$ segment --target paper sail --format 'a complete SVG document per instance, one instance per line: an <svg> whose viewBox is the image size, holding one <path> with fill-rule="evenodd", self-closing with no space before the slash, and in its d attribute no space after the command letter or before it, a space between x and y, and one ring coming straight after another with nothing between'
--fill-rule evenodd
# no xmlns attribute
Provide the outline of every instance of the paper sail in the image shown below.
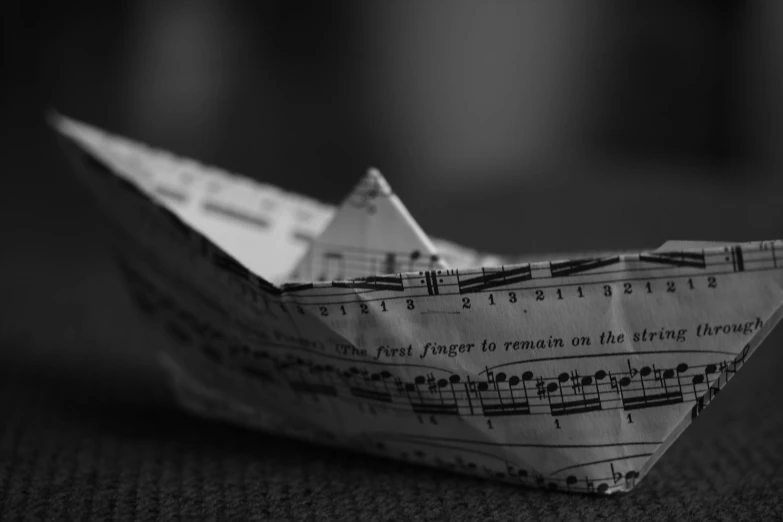
<svg viewBox="0 0 783 522"><path fill-rule="evenodd" d="M654 251L505 264L503 259L426 236L379 173L371 171L339 209L120 138L57 115L52 120L81 179L104 210L120 266L137 306L168 338L159 358L171 377L172 388L184 408L196 414L316 442L525 485L563 491L608 494L630 490L748 360L783 315L783 241L726 244L674 242Z"/></svg>
<svg viewBox="0 0 783 522"><path fill-rule="evenodd" d="M292 273L291 279L326 280L356 278L374 274L392 274L404 268L406 272L447 268L430 240L417 224L399 199L392 191L388 183L377 169L370 169L335 214L324 231L320 233Z"/></svg>

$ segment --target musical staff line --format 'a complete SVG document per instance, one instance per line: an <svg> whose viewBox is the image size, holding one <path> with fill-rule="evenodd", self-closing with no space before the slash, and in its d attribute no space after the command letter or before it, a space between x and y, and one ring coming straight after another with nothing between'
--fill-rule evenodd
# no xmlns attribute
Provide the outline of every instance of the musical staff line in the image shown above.
<svg viewBox="0 0 783 522"><path fill-rule="evenodd" d="M470 415L482 415L485 417L499 413L511 415L529 415L538 413L531 410L531 406L536 407L544 407L541 405L530 405L528 399L523 403L513 398L513 390L510 389L510 403L504 404L502 395L497 387L497 383L494 383L500 403L486 402L484 395L480 392L489 390L488 383L478 383L477 393L475 394L480 404L480 413L475 409L468 392L464 396L468 401L468 407L470 410ZM455 403L451 404L444 402L442 394L440 397L440 402L424 401L421 397L421 389L412 384L405 384L406 394L417 389L420 396L418 403L414 403L408 394L408 406L415 412L430 414L443 414L466 415L466 413L460 412L460 407L457 403L457 393L454 389L454 383L460 381L451 381L451 390L454 396ZM570 403L571 411L568 413L564 397L563 388L556 386L552 388L553 383L546 386L547 390L546 398L549 403L550 415L554 415L558 413L566 414L585 413L592 411L615 409L610 406L604 407L604 402L608 402L617 401L617 398L607 399L605 396L602 401L599 397L594 404L601 407L593 409L585 409L579 410L579 406L585 406L588 404L586 398L584 404L576 405L572 402ZM646 396L644 390L642 398L634 398L626 399L621 388L617 388L619 395L619 399L622 404L621 408L626 409L642 407L650 407L664 405L656 403L654 398L652 404L649 404L651 396ZM349 390L349 394L360 399L381 401L387 403L392 403L392 396L388 391L382 392L375 390L370 390L367 392L359 391L358 396L357 393L358 388L354 387L353 389ZM326 390L322 387L302 385L298 389L298 391L308 393L316 392ZM553 402L551 392L558 391L559 389L561 401L560 407L557 402ZM685 402L686 400L678 379L678 385L680 389L678 398L678 402ZM434 389L440 389L444 386L438 381L437 387L430 390L431 393ZM626 392L638 391L633 388L627 388ZM329 395L334 395L331 390L337 388L329 388ZM568 396L578 396L575 387L575 392ZM599 384L595 382L596 392L598 392ZM652 353L657 355L662 351L653 351ZM694 386L694 401L697 394ZM539 395L541 399L544 395L543 390ZM371 361L366 361L362 360L361 363L366 364ZM449 381L443 381L445 385L449 385ZM523 386L526 395L527 393L527 387ZM433 379L433 388L437 380ZM627 386L630 382L624 385L620 382L623 387ZM315 351L314 352L319 355L325 355ZM506 382L510 384L513 378ZM442 371L438 367L435 371ZM569 356L561 356L561 358L565 358ZM414 386L411 390L408 386ZM540 376L539 380L544 380ZM648 389L652 392L652 387ZM489 373L488 370L483 373ZM581 396L584 397L584 391ZM616 384L611 387L615 388ZM732 353L728 355L736 355ZM423 380L421 384L425 384Z"/></svg>
<svg viewBox="0 0 783 522"><path fill-rule="evenodd" d="M737 246L728 252L724 250L706 253L704 257L721 258L725 261L705 262L705 268L696 265L692 258L696 254L689 252L626 254L605 260L588 259L584 260L543 262L525 264L464 270L452 269L435 270L439 276L447 277L452 276L458 278L456 282L444 282L439 284L446 287L460 286L459 277L481 276L495 277L498 272L528 271L532 272L550 271L548 276L522 277L518 280L534 280L583 277L624 273L634 274L653 271L691 269L695 271L688 274L682 274L677 277L690 277L702 275L725 275L743 271L748 265L769 261L761 249L755 252L745 245L744 250ZM402 276L405 281L411 281L422 278L426 272L402 272L388 275ZM612 264L625 264L624 268L619 270L594 270ZM710 271L723 266L732 266L732 271ZM319 297L336 296L345 295L341 293L331 294L322 293ZM681 263L670 262L679 256L686 259ZM661 275L647 279L671 278L675 276ZM638 266L646 264L666 265L671 268L663 268L659 266ZM328 288L328 281L322 286L315 285L315 289ZM532 286L531 289L544 289L552 286ZM572 286L577 283L565 283L553 286ZM753 254L759 254L762 259L752 259ZM593 283L613 282L615 280L594 281ZM422 288L418 285L410 285L410 288ZM630 277L626 280L636 280L638 277ZM743 262L737 263L736 259L742 258ZM497 282L492 287L503 285ZM778 267L773 263L771 270ZM555 273L551 272L554 265ZM486 289L478 291L490 291Z"/></svg>
<svg viewBox="0 0 783 522"><path fill-rule="evenodd" d="M555 477L551 475L544 475L538 472L518 469L511 465L506 458L489 453L466 448L419 441L415 444L441 449L478 455L503 463L505 471L496 470L483 465L480 470L485 473L500 478L521 483L528 486L539 485L544 481L550 486L560 487L556 483L565 483L569 489L580 490L572 487L575 477L571 476L565 478ZM445 461L439 457L432 458L432 463L428 462L428 456L420 450L414 450L413 455L416 461L425 464L431 464L449 469L469 469L478 472L479 466L472 462L467 462L459 456L452 462ZM585 478L588 484L593 484L599 482L606 482L617 477L605 477ZM400 456L405 460L413 460L408 452L403 452ZM589 490L587 486L584 490Z"/></svg>
<svg viewBox="0 0 783 522"><path fill-rule="evenodd" d="M551 471L548 475L555 475L559 473L573 469L576 469L593 465L602 464L638 458L650 457L654 453L638 453L640 454L629 455L588 462L581 463Z"/></svg>
<svg viewBox="0 0 783 522"><path fill-rule="evenodd" d="M640 371L631 367L628 359L629 372L596 372L595 377L564 373L556 378L539 377L531 399L524 383L533 379L533 372L528 372L520 379L515 376L508 378L505 374L489 375L487 381L472 382L469 377L464 384L458 375L453 375L448 379L437 379L433 376L418 376L413 383L395 379L387 372L374 374L355 368L343 371L297 360L275 364L279 373L289 368L297 368L296 391L314 393L326 386L329 391L326 395L345 400L374 401L376 406L381 406L408 413L434 415L453 415L463 417L485 417L531 415L571 415L620 409L628 411L698 401L701 396L697 385L705 386L705 394L710 386L709 375L722 371L736 371L740 363L725 361L703 365L705 373L685 373L690 369L684 364L678 364L676 370L644 366ZM514 396L514 386L523 383L525 400ZM318 382L308 386L304 368L318 377ZM682 386L682 374L691 380L692 391ZM582 401L566 401L566 397L581 397ZM442 393L445 388L450 392L448 400ZM563 392L566 386L573 387L573 392ZM653 376L645 386L644 376ZM548 407L549 411L533 411L532 408L544 409ZM635 386L633 379L638 375L640 380ZM500 384L508 384L508 389L501 389ZM428 388L426 396L422 390L423 385ZM597 407L585 407L590 402ZM533 399L539 402L531 405Z"/></svg>
<svg viewBox="0 0 783 522"><path fill-rule="evenodd" d="M120 246L130 254L120 259L135 302L169 337L170 354L192 379L177 391L200 387L215 395L216 408L227 411L253 403L256 425L284 431L306 417L308 438L351 442L352 435L385 426L412 433L427 433L444 437L392 435L390 446L420 445L422 450L390 456L419 458L424 462L555 489L604 493L630 489L640 477L636 459L652 459L641 468L642 473L719 392L781 316L780 294L763 285L780 283L780 269L777 251L783 243L737 244L633 254L608 253L568 260L511 263L494 256L475 262L501 265L447 270L419 229L411 252L343 248L310 238L315 264L320 281L277 287L247 268L265 266L262 259L230 254L176 214L177 197L160 193L181 181L184 198L205 194L174 174L144 179L115 172L118 162L87 138L83 142L95 152L80 160L92 190L110 201L107 212L121 229ZM195 208L200 223L232 217L220 230L238 230L242 220L259 228L278 228L277 214L259 218L243 204L257 203L252 192L229 186L219 197L204 196ZM293 225L275 234L255 234L299 251L304 247ZM363 239L377 247L387 244L383 226ZM353 242L349 226L328 237ZM381 219L386 215L361 198L361 205ZM598 353L573 348L594 344L594 350L624 350ZM577 468L603 478L576 477ZM279 415L282 429L263 415ZM547 478L534 470L558 468ZM462 462L460 452L479 464ZM276 207L271 193L265 207Z"/></svg>
<svg viewBox="0 0 783 522"><path fill-rule="evenodd" d="M370 432L366 433L373 436L398 437L411 438L417 440L435 440L439 441L488 446L524 448L546 448L569 449L604 448L623 446L659 446L664 441L625 441L613 443L595 443L573 444L520 443L508 442L498 442L490 440L484 440L462 439L429 435L393 434L386 432Z"/></svg>
<svg viewBox="0 0 783 522"><path fill-rule="evenodd" d="M260 216L257 216L246 213L241 210L235 209L213 201L207 201L202 205L202 209L207 212L224 217L260 228L265 229L270 227L270 223L268 219Z"/></svg>
<svg viewBox="0 0 783 522"><path fill-rule="evenodd" d="M188 195L180 191L171 188L164 185L156 185L154 188L154 193L159 195L163 197L177 202L178 203L185 203L188 199Z"/></svg>
<svg viewBox="0 0 783 522"><path fill-rule="evenodd" d="M297 383L298 391L303 394L310 393L316 396L338 400L361 407L368 407L391 411L399 414L413 416L422 414L466 418L497 418L478 411L470 412L438 411L427 411L423 412L414 410L410 403L403 403L390 401L378 402L372 404L368 403L369 397L363 395L349 396L331 393L333 392L315 395L316 390L324 385L310 385L306 383ZM554 417L550 411L524 413L524 417ZM596 413L621 410L630 411L621 404L616 406L604 407ZM683 398L678 404L699 403L699 398ZM546 404L530 406L537 408L545 408ZM621 401L621 399L609 399L613 402ZM655 405L651 407L661 407L666 405ZM265 381L264 385L271 384Z"/></svg>
<svg viewBox="0 0 783 522"><path fill-rule="evenodd" d="M555 477L551 475L544 475L538 472L518 469L511 465L506 458L492 454L471 449L425 442L416 442L418 444L435 448L480 455L503 463L506 471L501 471L482 466L481 470L498 478L519 482L528 486L539 485L543 482L547 482L550 488L557 483L564 483L571 490L575 477L571 476L564 478ZM448 469L463 469L478 470L478 466L474 463L464 461L461 457L457 457L454 462L443 461L440 457L434 457L431 462L438 467L444 467ZM617 477L605 477L585 478L588 484L613 480ZM428 456L421 451L414 450L413 454L417 461L426 464ZM410 456L406 451L400 456L406 460L411 460ZM578 491L580 488L572 488ZM586 491L590 488L582 488ZM624 459L613 459L619 461Z"/></svg>
<svg viewBox="0 0 783 522"><path fill-rule="evenodd" d="M480 372L479 375L485 374L489 370L494 370L510 366L516 365L558 360L581 359L623 356L628 357L629 355L653 355L690 353L726 355L737 356L740 352L713 350L649 350L651 351L617 352L604 352L592 354L585 354L565 356L556 356L540 358L526 359L523 361L513 361L496 365Z"/></svg>
<svg viewBox="0 0 783 522"><path fill-rule="evenodd" d="M707 272L699 274L689 274L640 277L630 277L619 279L608 279L582 282L564 283L531 286L503 288L503 291L530 291L616 283L639 281L679 280L702 276L717 276L734 275L735 271L725 271L723 272ZM361 302L367 302L390 301L414 297L419 298L437 297L425 293L410 295L407 291L423 289L427 286L413 286L406 288L406 294L400 295L388 295L374 298L362 295ZM350 300L328 301L309 302L291 299L286 299L285 302L303 306L328 306L358 302L358 299ZM328 296L351 296L378 292L378 290L368 290L364 292L346 292ZM769 267L757 269L745 269L744 272L766 272L782 269ZM299 297L310 299L317 299L325 296L319 294L309 295L298 294ZM440 292L437 296L460 296L460 292ZM478 290L474 293L490 293L498 290ZM312 286L311 290L318 290L325 287ZM289 294L284 288L282 293L286 298ZM552 278L533 278L532 281ZM452 284L445 284L442 286L455 286Z"/></svg>

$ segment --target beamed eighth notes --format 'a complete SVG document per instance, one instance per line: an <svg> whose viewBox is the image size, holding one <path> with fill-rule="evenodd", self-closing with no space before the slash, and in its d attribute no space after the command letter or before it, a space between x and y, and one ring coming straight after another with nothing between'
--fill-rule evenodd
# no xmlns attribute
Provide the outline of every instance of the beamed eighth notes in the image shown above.
<svg viewBox="0 0 783 522"><path fill-rule="evenodd" d="M426 236L382 175L372 168L337 208L127 140L58 115L51 119L77 175L103 208L118 263L134 302L166 340L161 360L172 378L173 392L183 406L197 414L299 438L522 485L558 491L605 494L628 491L638 485L674 438L685 430L740 370L783 315L783 241L736 244L670 243L657 250L628 254L596 254L573 259L506 263L503 259Z"/></svg>

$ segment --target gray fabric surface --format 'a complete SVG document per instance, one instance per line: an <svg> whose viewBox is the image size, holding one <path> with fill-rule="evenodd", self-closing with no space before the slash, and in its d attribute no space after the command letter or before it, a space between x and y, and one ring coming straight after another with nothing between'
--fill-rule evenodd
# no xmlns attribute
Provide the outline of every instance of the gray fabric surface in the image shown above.
<svg viewBox="0 0 783 522"><path fill-rule="evenodd" d="M0 519L72 520L247 519L405 520L409 519L624 520L647 519L783 520L783 422L779 377L783 372L783 332L776 331L717 399L659 462L638 489L622 497L600 498L530 490L295 442L191 417L171 404L164 379L152 360L158 337L149 333L127 298L121 280L95 237L95 223L85 220L67 225L48 223L60 232L41 242L29 238L34 229L18 235L20 247L6 251L0 261L2 311L0 335Z"/></svg>

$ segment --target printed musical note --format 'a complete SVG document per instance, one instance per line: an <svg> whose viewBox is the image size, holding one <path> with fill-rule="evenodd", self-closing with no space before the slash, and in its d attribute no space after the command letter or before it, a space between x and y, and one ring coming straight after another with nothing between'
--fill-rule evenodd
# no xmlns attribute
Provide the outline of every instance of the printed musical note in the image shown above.
<svg viewBox="0 0 783 522"><path fill-rule="evenodd" d="M408 264L407 271L413 271L413 267L416 262L421 256L421 252L419 250L415 250L410 253L408 260Z"/></svg>
<svg viewBox="0 0 783 522"><path fill-rule="evenodd" d="M730 253L730 258L733 270L733 271L737 272L745 271L745 264L743 252L742 247L738 246L734 246L726 250Z"/></svg>
<svg viewBox="0 0 783 522"><path fill-rule="evenodd" d="M383 273L387 274L391 274L397 271L396 254L391 252L387 252L385 256L384 264Z"/></svg>
<svg viewBox="0 0 783 522"><path fill-rule="evenodd" d="M592 378L588 376L581 380L580 379L577 371L572 371L571 376L567 373L561 373L558 377L560 396L560 401L550 402L551 413L553 416L566 415L571 415L601 410L602 406L600 397L597 393L595 397L588 397L584 387L592 383ZM581 390L581 399L572 400L566 401L563 392L563 386L570 378L572 382L572 388L576 397Z"/></svg>
<svg viewBox="0 0 783 522"><path fill-rule="evenodd" d="M425 377L420 375L415 379L414 384L419 392L417 401L410 400L410 405L415 413L430 415L434 414L443 415L459 415L459 410L456 401L446 401L442 395L441 390L450 384L449 380L443 379L437 380L431 372ZM437 392L438 397L435 401L431 400L425 400L418 387L426 383L428 391L431 397ZM451 384L458 382L457 380Z"/></svg>
<svg viewBox="0 0 783 522"><path fill-rule="evenodd" d="M607 266L618 264L621 259L617 256L603 258L592 258L569 261L555 262L550 263L550 269L552 277L565 277Z"/></svg>
<svg viewBox="0 0 783 522"><path fill-rule="evenodd" d="M344 281L333 281L332 286L338 288L348 288L365 289L379 291L390 291L401 292L405 290L402 276L398 275L396 276L370 276Z"/></svg>
<svg viewBox="0 0 783 522"><path fill-rule="evenodd" d="M641 386L640 393L624 392L622 390L631 384L631 377L623 377L620 381L623 408L627 411L631 410L675 404L683 402L682 386L680 380L680 374L684 373L688 368L687 364L682 363L677 366L676 371L668 369L662 372L661 382L663 387L663 391L659 393L648 393L645 387L645 379L649 376L652 371L650 367L643 367L639 373L639 381ZM669 390L669 381L676 377L676 389ZM628 364L630 366L630 360Z"/></svg>
<svg viewBox="0 0 783 522"><path fill-rule="evenodd" d="M252 215L248 212L227 206L227 205L214 201L206 201L203 205L203 210L207 212L240 222L244 224L263 229L267 229L270 225L269 221L264 217Z"/></svg>
<svg viewBox="0 0 783 522"><path fill-rule="evenodd" d="M530 280L532 277L530 266L527 265L522 267L505 270L502 266L498 269L492 270L482 268L482 275L477 277L470 278L463 280L458 280L459 293L464 294L474 292L478 292L492 288L503 286Z"/></svg>
<svg viewBox="0 0 783 522"><path fill-rule="evenodd" d="M482 409L485 417L517 415L526 415L531 413L528 401L517 400L514 395L514 388L521 382L525 387L525 383L518 376L513 376L507 380L505 373L500 373L495 377L492 371L487 371L488 383L492 385L497 395L497 402L492 401L488 403L482 402ZM504 400L501 392L500 385L505 383L508 387L508 397Z"/></svg>
<svg viewBox="0 0 783 522"><path fill-rule="evenodd" d="M321 273L318 278L319 281L324 281L332 279L340 280L345 278L345 263L344 254L337 252L325 252L323 255L323 268ZM333 265L336 265L336 270L333 270Z"/></svg>
<svg viewBox="0 0 783 522"><path fill-rule="evenodd" d="M150 323L168 334L161 356L184 406L200 414L288 434L294 424L311 439L549 490L605 494L631 490L667 446L741 368L780 316L783 275L778 259L782 242L715 244L680 242L642 253L601 253L559 261L519 256L516 261L428 238L379 173L370 171L338 208L180 160L169 154L119 140L71 120L56 125L67 141L80 177L104 203L130 292ZM594 333L609 331L624 341L605 343ZM208 392L221 399L193 401ZM679 414L686 404L693 407L691 417ZM298 282L282 283L293 273ZM633 334L646 331L640 342Z"/></svg>
<svg viewBox="0 0 783 522"><path fill-rule="evenodd" d="M639 254L639 260L644 262L660 264L678 267L706 268L706 259L703 252L654 252L656 253Z"/></svg>

